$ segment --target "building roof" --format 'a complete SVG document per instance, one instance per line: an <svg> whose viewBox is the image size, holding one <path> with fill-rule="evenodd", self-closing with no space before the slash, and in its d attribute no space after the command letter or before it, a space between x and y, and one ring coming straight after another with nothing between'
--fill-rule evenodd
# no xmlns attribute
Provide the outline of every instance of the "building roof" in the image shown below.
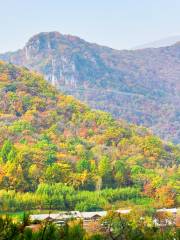
<svg viewBox="0 0 180 240"><path fill-rule="evenodd" d="M69 212L64 212L56 214L44 214L30 215L31 220L39 220L41 221L50 219L57 220L65 219L78 218L84 218L89 219L95 217L101 217L106 216L107 212L106 211L96 212L82 212L76 211L73 211Z"/></svg>
<svg viewBox="0 0 180 240"><path fill-rule="evenodd" d="M127 214L131 212L131 209L122 209L120 210L115 211L122 214Z"/></svg>
<svg viewBox="0 0 180 240"><path fill-rule="evenodd" d="M80 213L82 218L86 219L90 219L96 217L103 217L107 215L107 211L101 211L97 212L82 212Z"/></svg>
<svg viewBox="0 0 180 240"><path fill-rule="evenodd" d="M164 208L162 209L158 209L157 212L163 212L176 213L178 212L178 208L174 208L168 209Z"/></svg>
<svg viewBox="0 0 180 240"><path fill-rule="evenodd" d="M60 215L58 214L36 214L34 215L30 215L30 218L33 222L33 220L37 220L42 221L48 219L55 219Z"/></svg>
<svg viewBox="0 0 180 240"><path fill-rule="evenodd" d="M88 212L87 212L72 211L68 212L62 212L55 214L44 214L30 215L31 220L39 220L41 221L50 219L55 220L67 220L73 218L91 219L97 217L103 217L107 215L107 211ZM157 212L166 212L175 213L175 214L180 211L180 209L176 208L174 208L168 209L164 208L162 209L158 209ZM121 210L117 210L116 212L124 214L127 214L131 212L131 209L123 209Z"/></svg>

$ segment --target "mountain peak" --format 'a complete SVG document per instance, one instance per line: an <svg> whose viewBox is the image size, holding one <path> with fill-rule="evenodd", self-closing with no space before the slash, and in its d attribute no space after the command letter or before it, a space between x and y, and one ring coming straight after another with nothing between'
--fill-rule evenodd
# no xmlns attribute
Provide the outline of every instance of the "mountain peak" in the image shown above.
<svg viewBox="0 0 180 240"><path fill-rule="evenodd" d="M50 49L55 47L57 42L58 41L63 38L64 38L63 34L62 34L58 32L43 32L39 33L30 38L25 47L25 48L38 49L40 51L44 50L45 49Z"/></svg>
<svg viewBox="0 0 180 240"><path fill-rule="evenodd" d="M59 37L64 35L57 31L52 31L50 32L41 32L36 34L29 39L31 40L32 39L36 39L42 37Z"/></svg>
<svg viewBox="0 0 180 240"><path fill-rule="evenodd" d="M178 46L176 45L180 46L180 41L177 42L173 45L175 45Z"/></svg>
<svg viewBox="0 0 180 240"><path fill-rule="evenodd" d="M46 49L50 49L59 48L57 47L61 44L70 44L73 42L79 42L83 40L81 38L71 35L66 35L56 31L51 31L53 32L42 32L37 34L30 38L25 47L34 46L39 48L39 50Z"/></svg>

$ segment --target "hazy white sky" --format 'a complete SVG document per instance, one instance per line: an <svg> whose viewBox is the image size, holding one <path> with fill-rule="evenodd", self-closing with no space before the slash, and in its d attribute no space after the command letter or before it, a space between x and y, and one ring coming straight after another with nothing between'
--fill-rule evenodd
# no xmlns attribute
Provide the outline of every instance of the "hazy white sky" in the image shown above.
<svg viewBox="0 0 180 240"><path fill-rule="evenodd" d="M175 35L180 35L180 0L0 0L0 52L4 52L10 50L14 50L23 47L29 38L35 34L44 31L58 31L62 33L66 33L76 35L88 41L106 45L118 49L135 47L134 46Z"/></svg>

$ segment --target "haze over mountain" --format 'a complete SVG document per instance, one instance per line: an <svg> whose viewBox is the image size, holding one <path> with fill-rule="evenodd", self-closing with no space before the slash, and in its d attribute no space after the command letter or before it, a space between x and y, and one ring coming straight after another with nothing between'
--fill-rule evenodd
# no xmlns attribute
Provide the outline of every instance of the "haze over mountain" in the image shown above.
<svg viewBox="0 0 180 240"><path fill-rule="evenodd" d="M179 36L175 36L169 37L155 41L145 44L134 47L133 47L132 51L133 50L148 48L156 48L170 46L180 41L180 34Z"/></svg>
<svg viewBox="0 0 180 240"><path fill-rule="evenodd" d="M91 107L107 111L111 113L116 117L125 119L130 122L146 126L150 128L157 134L166 140L172 141L176 143L180 143L180 112L179 108L180 96L180 42L168 47L139 50L125 50L121 51L102 46L95 44L89 43L77 37L69 35L63 35L57 32L50 32L48 33L41 33L31 38L23 49L13 52L0 55L0 59L19 65L23 65L29 68L43 73L46 79L51 83L59 88L63 91L76 97L88 103Z"/></svg>

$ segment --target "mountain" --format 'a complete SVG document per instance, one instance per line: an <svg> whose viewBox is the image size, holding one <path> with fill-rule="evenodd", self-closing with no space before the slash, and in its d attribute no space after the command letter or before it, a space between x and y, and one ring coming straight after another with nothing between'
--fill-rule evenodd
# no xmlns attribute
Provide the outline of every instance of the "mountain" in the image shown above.
<svg viewBox="0 0 180 240"><path fill-rule="evenodd" d="M176 206L178 202L178 170L180 155L180 148L171 144L167 144L144 128L114 120L109 113L92 110L71 96L64 95L45 81L41 75L29 71L25 68L20 68L0 62L0 208L6 210L55 209L68 210L72 209L85 210L95 210L119 204L124 201L128 204L153 204L157 207Z"/></svg>
<svg viewBox="0 0 180 240"><path fill-rule="evenodd" d="M23 49L13 52L0 55L0 59L5 61L24 66L42 73L48 81L66 93L73 95L93 108L100 109L109 112L117 118L121 118L138 125L143 125L152 129L155 134L157 134L165 140L180 144L180 112L179 108L180 96L180 43L177 43L172 46L154 49L147 49L131 51L125 50L121 51L102 46L95 44L89 43L77 37L68 35L63 35L57 32L51 32L49 33L41 33L31 38Z"/></svg>
<svg viewBox="0 0 180 240"><path fill-rule="evenodd" d="M137 46L132 49L134 50L148 48L154 48L165 47L173 45L180 41L180 36L174 36L170 37L162 39L152 42L142 45Z"/></svg>

